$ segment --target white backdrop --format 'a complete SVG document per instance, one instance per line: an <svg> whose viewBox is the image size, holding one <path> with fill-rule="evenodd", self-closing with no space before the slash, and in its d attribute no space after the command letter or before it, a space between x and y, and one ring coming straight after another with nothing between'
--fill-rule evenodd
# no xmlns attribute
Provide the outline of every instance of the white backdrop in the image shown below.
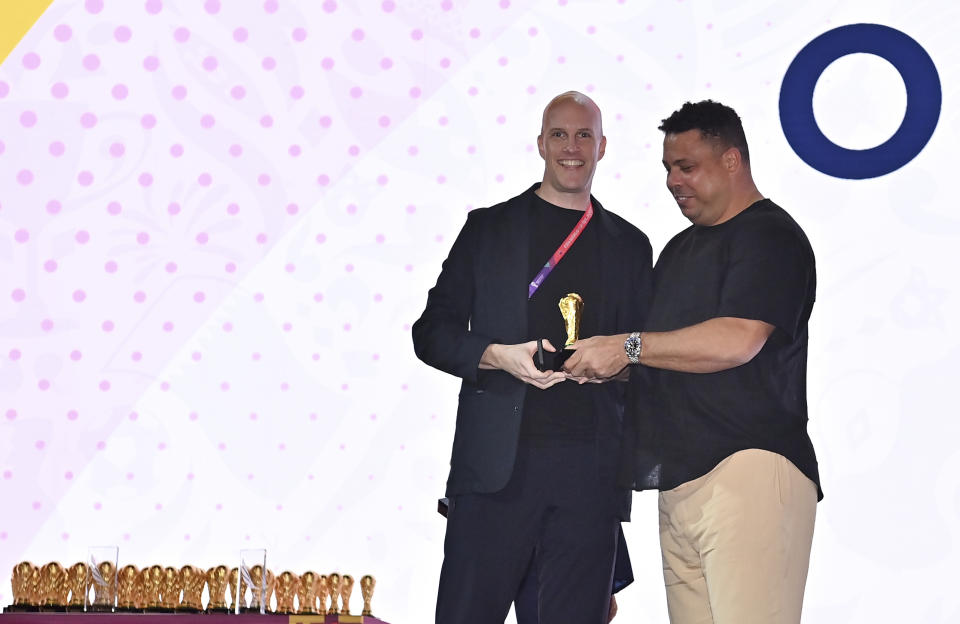
<svg viewBox="0 0 960 624"><path fill-rule="evenodd" d="M826 499L819 506L805 609L805 622L960 621L955 565L960 553L960 427L953 398L960 366L956 248L960 235L954 188L958 69L955 2L941 1L731 2L608 0L255 0L55 0L0 68L0 574L19 561L81 561L88 545L119 544L121 564L233 564L241 547L265 546L272 569L377 575L374 611L394 624L432 621L444 525L437 513L452 439L457 381L416 361L408 334L467 211L519 193L543 173L535 142L542 107L556 92L587 91L602 107L608 146L593 187L604 204L647 231L656 252L686 223L665 189L657 124L684 101L713 98L734 106L744 119L757 185L803 225L818 255L819 293L810 328L809 404ZM786 67L805 44L830 28L858 22L880 23L906 32L926 49L938 67L945 97L938 127L922 154L889 176L857 181L826 177L797 158L783 137L777 98ZM886 60L858 53L827 68L814 95L816 118L829 138L852 149L876 146L897 130L906 102L903 81ZM666 622L653 493L634 496L634 521L626 529L638 581L620 595L620 622ZM3 580L0 603L12 599Z"/></svg>

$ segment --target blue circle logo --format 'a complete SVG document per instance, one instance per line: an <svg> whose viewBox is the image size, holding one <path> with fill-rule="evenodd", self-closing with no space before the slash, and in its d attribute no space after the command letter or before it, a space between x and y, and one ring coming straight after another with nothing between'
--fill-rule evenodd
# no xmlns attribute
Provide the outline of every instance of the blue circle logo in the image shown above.
<svg viewBox="0 0 960 624"><path fill-rule="evenodd" d="M921 45L901 31L878 24L853 24L836 28L817 37L799 52L786 71L780 92L779 109L782 128L787 140L798 156L811 166L825 174L844 179L862 179L878 177L899 169L919 154L932 135L938 123L942 98L939 76L933 61ZM817 81L828 65L839 58L854 53L870 53L885 59L897 69L906 86L907 102L904 120L892 137L878 146L864 150L847 149L835 144L823 134L816 122L813 109L813 93Z"/></svg>

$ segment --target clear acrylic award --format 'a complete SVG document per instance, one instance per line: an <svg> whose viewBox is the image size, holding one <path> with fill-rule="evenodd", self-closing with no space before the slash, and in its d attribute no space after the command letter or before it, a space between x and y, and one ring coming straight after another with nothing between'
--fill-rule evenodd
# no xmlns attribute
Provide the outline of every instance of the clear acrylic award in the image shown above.
<svg viewBox="0 0 960 624"><path fill-rule="evenodd" d="M238 568L239 581L236 586L235 605L235 614L244 612L265 614L268 600L268 573L266 565L266 549L246 549L240 551L240 564ZM249 587L251 601L247 603L246 591Z"/></svg>
<svg viewBox="0 0 960 624"><path fill-rule="evenodd" d="M84 611L107 613L112 613L115 607L117 592L117 576L118 546L113 546L88 547L88 553L86 571L86 592L84 596ZM90 591L91 587L93 591L93 597L91 602Z"/></svg>

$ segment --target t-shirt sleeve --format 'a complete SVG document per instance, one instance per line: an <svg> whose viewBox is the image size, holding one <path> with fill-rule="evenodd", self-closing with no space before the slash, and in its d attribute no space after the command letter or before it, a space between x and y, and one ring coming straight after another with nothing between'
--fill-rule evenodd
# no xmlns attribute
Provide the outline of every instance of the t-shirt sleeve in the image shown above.
<svg viewBox="0 0 960 624"><path fill-rule="evenodd" d="M778 224L774 227L752 228L743 232L732 241L727 272L720 294L720 301L717 316L744 318L764 321L773 325L795 338L809 317L813 302L815 283L815 268L812 252L804 236L795 230Z"/></svg>

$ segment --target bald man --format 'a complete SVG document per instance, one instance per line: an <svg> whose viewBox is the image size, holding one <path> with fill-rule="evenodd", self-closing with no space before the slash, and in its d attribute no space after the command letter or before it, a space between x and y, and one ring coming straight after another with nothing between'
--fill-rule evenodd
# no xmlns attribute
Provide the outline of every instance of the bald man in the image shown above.
<svg viewBox="0 0 960 624"><path fill-rule="evenodd" d="M557 302L569 293L578 293L584 301L581 336L614 334L642 324L651 290L651 247L644 233L604 208L591 194L593 174L607 147L598 106L582 93L568 92L555 97L545 108L537 144L545 165L542 181L504 203L470 212L428 297L425 310L413 327L414 350L423 362L462 379L450 471L447 483L448 517L435 620L444 624L503 622L528 570L535 570L540 622L606 623L608 617L619 521L629 519L630 483L617 483L625 396L631 383L578 384L561 370L551 370L549 353L567 339ZM539 342L548 355L544 371L534 364Z"/></svg>

